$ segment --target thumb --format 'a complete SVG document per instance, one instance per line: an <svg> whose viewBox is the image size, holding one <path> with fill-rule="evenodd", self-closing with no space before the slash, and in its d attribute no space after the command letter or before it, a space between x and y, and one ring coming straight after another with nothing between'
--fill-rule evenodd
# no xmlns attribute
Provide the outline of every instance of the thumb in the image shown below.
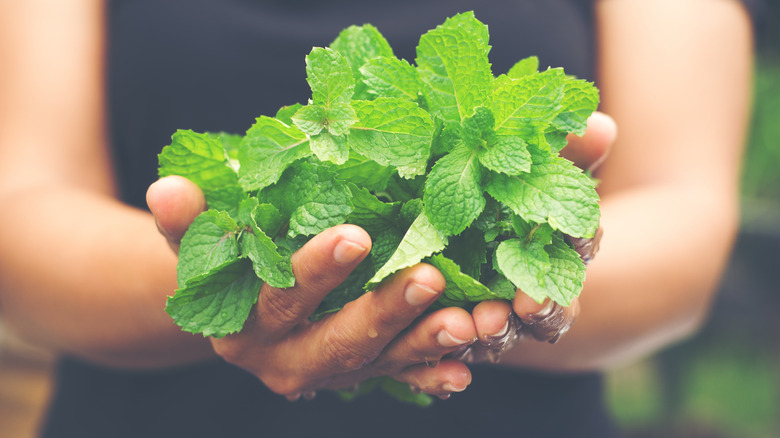
<svg viewBox="0 0 780 438"><path fill-rule="evenodd" d="M170 176L159 179L148 188L146 198L148 207L155 218L159 232L167 239L174 252L178 253L179 245L182 237L191 223L206 207L205 197L199 187L189 180L180 176Z"/></svg>
<svg viewBox="0 0 780 438"><path fill-rule="evenodd" d="M561 152L564 157L574 162L580 168L584 170L594 170L601 164L608 154L610 149L616 138L617 134L617 126L614 120L609 116L600 112L594 112L588 119L586 132L581 137L571 134L567 138L567 144Z"/></svg>

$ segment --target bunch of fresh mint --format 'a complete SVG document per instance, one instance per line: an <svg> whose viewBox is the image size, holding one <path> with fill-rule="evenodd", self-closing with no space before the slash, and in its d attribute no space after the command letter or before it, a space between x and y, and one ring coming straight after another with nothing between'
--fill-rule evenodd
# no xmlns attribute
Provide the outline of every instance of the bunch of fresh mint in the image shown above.
<svg viewBox="0 0 780 438"><path fill-rule="evenodd" d="M520 60L507 74L494 77L489 60L488 29L470 13L463 13L421 36L415 66L395 57L385 38L371 25L346 28L328 48L314 48L306 58L307 79L313 94L308 104L284 107L273 117L260 116L244 136L178 131L159 156L159 176L182 175L203 189L210 209L196 218L181 242L178 267L179 288L165 308L183 330L217 338L240 331L257 298L262 282L281 289L295 284L290 255L316 234L336 224L351 223L363 227L373 239L372 251L341 286L326 296L313 318L333 312L403 268L425 261L440 269L446 280L446 290L435 306L468 306L487 299L512 299L518 287L538 301L548 298L567 306L582 288L585 266L569 239L593 237L600 219L594 180L558 154L568 133L583 134L587 118L598 106L598 91L591 83L565 75L562 69L539 71L536 57Z"/></svg>

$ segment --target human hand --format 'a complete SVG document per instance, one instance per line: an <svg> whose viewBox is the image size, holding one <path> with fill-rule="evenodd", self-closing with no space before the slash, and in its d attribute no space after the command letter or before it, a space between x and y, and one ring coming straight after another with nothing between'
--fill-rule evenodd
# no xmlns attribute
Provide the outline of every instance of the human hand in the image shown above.
<svg viewBox="0 0 780 438"><path fill-rule="evenodd" d="M262 285L257 304L240 333L211 340L215 352L226 360L253 373L273 391L293 399L320 389L349 388L368 378L387 375L430 394L442 396L465 389L471 379L469 370L462 362L450 359L441 361L442 356L474 341L477 335L471 315L459 308L440 309L416 321L425 309L436 300L446 285L440 273L430 265L420 264L400 272L373 291L365 294L339 311L317 322L310 322L308 318L328 292L340 284L371 250L371 240L365 231L353 225L340 225L320 233L293 255L292 263L296 285L285 290ZM161 231L174 251L178 250L180 240L190 223L205 207L202 193L193 183L183 178L174 176L161 179L148 188L147 201Z"/></svg>
<svg viewBox="0 0 780 438"><path fill-rule="evenodd" d="M538 303L519 289L512 303L497 301L487 301L477 304L472 313L477 330L479 342L461 349L452 356L468 362L490 361L495 362L499 359L502 352L510 348L518 338L530 336L537 340L554 343L569 330L579 312L579 300L575 299L569 307L560 306L549 299L542 303ZM589 118L587 130L583 136L569 135L567 146L561 151L561 155L572 161L579 167L585 170L593 171L604 161L617 135L617 128L613 119L604 113L596 112ZM570 239L576 250L587 264L595 255L601 235L601 228L592 239Z"/></svg>

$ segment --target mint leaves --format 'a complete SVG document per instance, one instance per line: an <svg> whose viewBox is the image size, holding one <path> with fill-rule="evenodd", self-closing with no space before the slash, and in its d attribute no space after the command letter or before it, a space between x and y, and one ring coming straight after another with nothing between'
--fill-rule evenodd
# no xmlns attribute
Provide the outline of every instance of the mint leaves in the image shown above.
<svg viewBox="0 0 780 438"><path fill-rule="evenodd" d="M179 290L168 301L166 310L183 330L217 338L240 331L264 283L281 288L294 286L290 255L316 234L336 224L351 223L364 227L375 242L370 255L340 287L330 293L312 318L332 313L403 268L425 261L437 267L447 279L447 289L435 306L469 306L486 299L511 299L518 287L540 302L548 298L567 306L582 288L585 266L566 238L591 238L598 227L599 209L594 180L559 155L568 133L584 133L587 118L598 106L598 92L592 83L566 76L561 68L540 70L536 57L521 60L505 75L494 76L488 57L490 49L488 30L471 12L454 16L420 38L414 65L397 57L378 29L369 25L348 27L326 48L315 48L305 57L308 83L312 92L310 101L281 108L275 117L260 116L243 136L178 131L159 156L160 176L183 175L202 188L210 208L194 221L181 242L178 271Z"/></svg>

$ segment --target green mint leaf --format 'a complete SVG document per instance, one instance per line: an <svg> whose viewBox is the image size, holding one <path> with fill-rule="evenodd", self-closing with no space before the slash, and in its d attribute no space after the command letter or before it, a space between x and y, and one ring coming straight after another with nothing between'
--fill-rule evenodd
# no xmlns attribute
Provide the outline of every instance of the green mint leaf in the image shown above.
<svg viewBox="0 0 780 438"><path fill-rule="evenodd" d="M363 79L361 67L374 58L379 57L394 57L393 51L388 42L374 26L367 24L362 26L351 26L343 30L339 35L329 46L341 54L346 59L352 70L356 83L354 99L367 99L371 96L367 93L367 86L360 80Z"/></svg>
<svg viewBox="0 0 780 438"><path fill-rule="evenodd" d="M278 234L285 224L284 219L278 209L274 206L270 204L265 203L263 204L259 204L252 210L252 218L255 222L255 224L269 236L274 236Z"/></svg>
<svg viewBox="0 0 780 438"><path fill-rule="evenodd" d="M339 165L333 165L329 163L328 168L337 174L339 179L353 183L359 186L375 192L380 192L385 190L392 175L393 171L390 167L384 166L353 151L350 151L349 159L343 164Z"/></svg>
<svg viewBox="0 0 780 438"><path fill-rule="evenodd" d="M504 173L508 175L515 175L529 172L532 164L532 159L526 143L521 137L508 135L493 135L486 140L485 148L480 150L478 157L481 164L486 168L495 172Z"/></svg>
<svg viewBox="0 0 780 438"><path fill-rule="evenodd" d="M559 113L564 91L564 83L565 75L561 69L551 69L544 72L527 75L514 80L504 75L495 79L493 83L493 96L492 109L496 120L495 129L497 134L522 136L528 142L542 135L549 124Z"/></svg>
<svg viewBox="0 0 780 438"><path fill-rule="evenodd" d="M502 242L498 247L495 254L497 267L512 283L539 303L548 298L564 306L569 306L582 289L585 275L585 266L576 251L569 247L561 237L553 235L551 244L545 247L539 239L512 239Z"/></svg>
<svg viewBox="0 0 780 438"><path fill-rule="evenodd" d="M434 226L447 235L454 235L459 233L471 224L480 214L484 208L485 202L481 185L481 167L478 160L478 152L460 145L447 155L438 160L429 173L426 183L423 199L427 215Z"/></svg>
<svg viewBox="0 0 780 438"><path fill-rule="evenodd" d="M482 213L472 224L473 228L477 229L484 233L484 238L485 242L490 242L496 239L499 234L509 234L512 230L512 219L513 213L508 207L498 202L489 196L486 201L486 206Z"/></svg>
<svg viewBox="0 0 780 438"><path fill-rule="evenodd" d="M278 120L264 116L257 119L255 124L248 130L241 144L238 157L240 163L239 174L239 182L245 191L256 191L275 183L287 167L296 161L310 155L311 151L306 135L294 126L287 125Z"/></svg>
<svg viewBox="0 0 780 438"><path fill-rule="evenodd" d="M237 172L238 168L238 164L237 160L238 152L243 136L240 135L221 132L215 133L206 133L211 137L222 143L223 149L228 159L229 165Z"/></svg>
<svg viewBox="0 0 780 438"><path fill-rule="evenodd" d="M494 132L495 118L491 110L485 106L481 106L476 108L471 116L465 118L462 122L460 135L465 143L471 147L476 147L482 145L482 141Z"/></svg>
<svg viewBox="0 0 780 438"><path fill-rule="evenodd" d="M224 211L235 217L237 210L241 202L247 198L246 192L239 185L231 185L206 191L207 197L207 204L210 209Z"/></svg>
<svg viewBox="0 0 780 438"><path fill-rule="evenodd" d="M354 109L348 103L336 102L327 107L313 104L302 107L293 115L291 119L296 126L305 133L311 136L317 135L325 129L329 133L333 135L339 136L347 134L350 128L357 120Z"/></svg>
<svg viewBox="0 0 780 438"><path fill-rule="evenodd" d="M315 47L306 58L307 83L311 86L313 103L327 107L336 102L349 102L353 95L355 82L352 72L347 60L338 52L329 48L323 48Z"/></svg>
<svg viewBox="0 0 780 438"><path fill-rule="evenodd" d="M369 234L373 235L386 229L394 227L395 221L402 205L398 202L390 203L386 203L381 200L364 188L360 188L352 184L348 184L352 195L353 211L347 216L347 222L357 225L366 230Z"/></svg>
<svg viewBox="0 0 780 438"><path fill-rule="evenodd" d="M458 265L463 273L477 279L481 277L482 268L484 264L488 262L487 255L488 246L483 233L478 229L474 227L470 227L457 236L451 237L448 246L441 254L450 259Z"/></svg>
<svg viewBox="0 0 780 438"><path fill-rule="evenodd" d="M299 103L295 103L295 104L284 106L279 109L276 114L275 118L287 125L293 125L292 117L303 105Z"/></svg>
<svg viewBox="0 0 780 438"><path fill-rule="evenodd" d="M436 303L443 307L454 306L461 307L465 307L472 303L485 300L502 299L487 287L472 277L462 272L459 266L453 261L440 254L427 258L427 262L431 264L441 272L446 281L445 291Z"/></svg>
<svg viewBox="0 0 780 438"><path fill-rule="evenodd" d="M497 135L494 130L495 124L495 119L491 110L485 107L477 107L473 115L464 120L459 131L454 131L453 134L458 136L468 147L478 150L478 157L481 164L491 170L512 175L530 171L531 155L524 140L520 137L508 135Z"/></svg>
<svg viewBox="0 0 780 438"><path fill-rule="evenodd" d="M406 61L393 57L378 57L370 60L360 68L364 83L367 89L368 94L375 97L386 97L399 98L411 101L417 101L421 88L421 84L417 70Z"/></svg>
<svg viewBox="0 0 780 438"><path fill-rule="evenodd" d="M322 132L314 136L310 137L310 143L311 151L316 155L319 160L329 162L340 165L346 162L349 157L349 151L345 136L335 136L328 132Z"/></svg>
<svg viewBox="0 0 780 438"><path fill-rule="evenodd" d="M556 157L550 157L538 163L533 164L529 173L511 176L492 172L486 179L486 189L489 194L512 209L513 212L527 221L542 223L547 222L554 228L574 237L592 237L598 227L599 215L598 197L593 180L567 160Z"/></svg>
<svg viewBox="0 0 780 438"><path fill-rule="evenodd" d="M257 301L262 282L255 276L249 259L236 259L226 263L209 273L195 277L188 282L186 286L177 290L174 296L168 298L165 310L184 331L192 333L202 333L204 337L208 336L219 338L240 331L253 306Z"/></svg>
<svg viewBox="0 0 780 438"><path fill-rule="evenodd" d="M159 163L159 177L174 175L185 177L200 187L206 197L207 205L219 203L220 193L214 193L215 190L230 186L238 186L238 177L228 158L222 139L212 134L204 133L196 133L190 130L178 130L172 137L172 143L164 148L158 157Z"/></svg>
<svg viewBox="0 0 780 438"><path fill-rule="evenodd" d="M450 18L443 24L423 35L417 47L417 70L423 84L423 94L431 112L441 118L445 123L458 122L471 115L476 107L489 105L490 96L490 86L493 77L487 55L490 49L488 44L487 27L474 18L473 13L469 12Z"/></svg>
<svg viewBox="0 0 780 438"><path fill-rule="evenodd" d="M310 136L318 135L326 126L328 109L323 106L311 104L300 108L291 118L293 124L304 133Z"/></svg>
<svg viewBox="0 0 780 438"><path fill-rule="evenodd" d="M342 136L348 134L351 126L352 126L358 121L356 112L350 104L344 103L335 103L330 105L327 112L326 128L331 135L338 136Z"/></svg>
<svg viewBox="0 0 780 438"><path fill-rule="evenodd" d="M557 154L567 145L568 141L567 139L568 133L563 131L552 130L545 132L545 137L546 141L549 145L552 153Z"/></svg>
<svg viewBox="0 0 780 438"><path fill-rule="evenodd" d="M384 166L392 165L398 168L400 174L405 177L410 177L424 173L430 152L433 130L433 124L428 113L412 102L391 98L381 98L371 101L354 101L353 106L360 121L353 125L347 140L350 148L356 152L371 159Z"/></svg>
<svg viewBox="0 0 780 438"><path fill-rule="evenodd" d="M522 59L513 65L508 72L507 75L509 78L516 79L538 72L539 66L539 61L537 56L531 56L526 58Z"/></svg>
<svg viewBox="0 0 780 438"><path fill-rule="evenodd" d="M240 229L237 223L232 219L228 213L214 210L209 210L196 217L181 240L179 255L179 261L177 265L177 276L179 287L183 286L192 278L209 272L219 266L238 257L239 253L237 239Z"/></svg>
<svg viewBox="0 0 780 438"><path fill-rule="evenodd" d="M564 85L564 95L561 103L562 107L561 113L552 121L552 126L561 131L583 135L586 129L588 117L595 111L598 106L599 100L599 93L597 88L590 82L580 79L566 77Z"/></svg>
<svg viewBox="0 0 780 438"><path fill-rule="evenodd" d="M397 248L390 258L376 273L365 286L366 290L372 290L384 279L401 269L415 265L425 258L444 249L447 244L447 237L433 226L425 214L420 214L407 231Z"/></svg>
<svg viewBox="0 0 780 438"><path fill-rule="evenodd" d="M289 236L306 235L316 234L330 227L343 223L351 212L353 208L351 200L352 195L346 183L335 178L335 174L324 166L301 162L288 168L282 176L276 185L266 188L259 196L261 201L272 204L278 208L283 217L289 218Z"/></svg>
<svg viewBox="0 0 780 438"><path fill-rule="evenodd" d="M253 270L256 276L273 287L281 288L292 287L295 283L290 257L281 255L277 249L277 247L270 237L258 227L254 219L250 225L249 230L241 234L239 241L242 255L248 257L252 262ZM255 209L253 213L253 217L262 213Z"/></svg>
<svg viewBox="0 0 780 438"><path fill-rule="evenodd" d="M372 235L373 244L370 254L374 272L378 271L387 262L398 247L403 238L403 234L394 228L390 228L381 231L375 235Z"/></svg>
<svg viewBox="0 0 780 438"><path fill-rule="evenodd" d="M513 300L517 292L517 288L514 284L501 274L496 274L489 283L488 286L495 294L499 296L503 299L509 300Z"/></svg>

